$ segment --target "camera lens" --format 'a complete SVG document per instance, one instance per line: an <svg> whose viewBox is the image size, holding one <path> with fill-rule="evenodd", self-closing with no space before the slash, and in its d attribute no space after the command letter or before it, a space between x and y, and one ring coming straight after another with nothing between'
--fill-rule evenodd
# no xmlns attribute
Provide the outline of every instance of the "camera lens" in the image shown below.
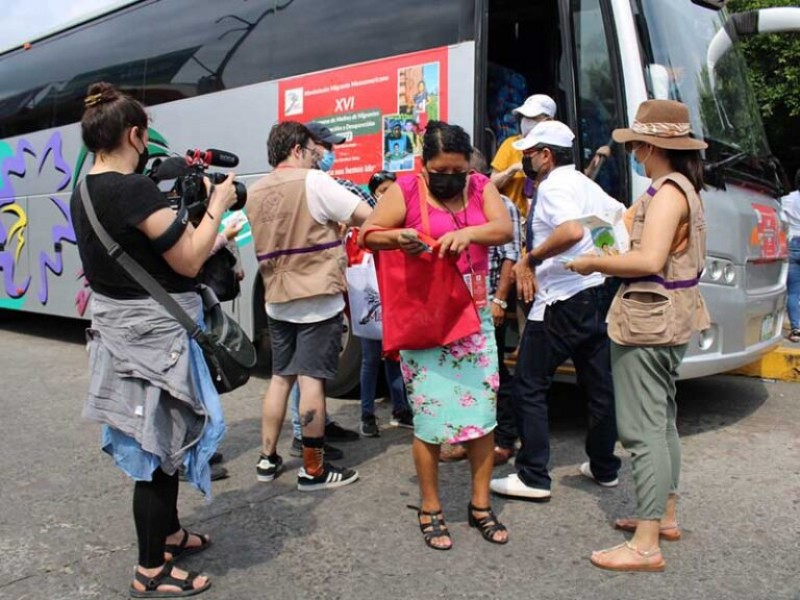
<svg viewBox="0 0 800 600"><path fill-rule="evenodd" d="M245 186L241 183L237 181L234 181L234 185L236 197L236 201L234 205L229 209L233 211L238 210L244 209L247 199L247 190Z"/></svg>

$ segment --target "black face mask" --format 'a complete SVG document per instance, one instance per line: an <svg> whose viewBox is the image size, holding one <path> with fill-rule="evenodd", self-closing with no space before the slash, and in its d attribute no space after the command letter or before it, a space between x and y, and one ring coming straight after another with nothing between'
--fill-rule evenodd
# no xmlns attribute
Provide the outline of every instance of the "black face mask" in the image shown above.
<svg viewBox="0 0 800 600"><path fill-rule="evenodd" d="M537 170L534 169L532 161L532 155L523 155L522 161L522 167L523 171L527 178L534 180L537 178Z"/></svg>
<svg viewBox="0 0 800 600"><path fill-rule="evenodd" d="M428 172L428 185L431 195L438 200L448 200L462 193L466 185L467 173L452 173L454 174Z"/></svg>
<svg viewBox="0 0 800 600"><path fill-rule="evenodd" d="M145 170L147 163L149 159L149 151L146 144L143 152L139 153L138 161L136 166L134 172L138 174L143 174Z"/></svg>

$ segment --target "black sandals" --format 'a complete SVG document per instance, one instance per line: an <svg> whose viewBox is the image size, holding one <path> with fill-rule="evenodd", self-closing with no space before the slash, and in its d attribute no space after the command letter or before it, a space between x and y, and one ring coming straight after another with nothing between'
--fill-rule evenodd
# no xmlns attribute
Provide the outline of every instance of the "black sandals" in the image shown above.
<svg viewBox="0 0 800 600"><path fill-rule="evenodd" d="M409 504L408 508L416 509L420 528L426 545L433 549L445 551L452 548L452 540L444 519L442 511L430 512L424 511L420 508ZM450 541L450 546L437 546L432 541L438 538L445 538ZM421 516L429 516L432 520L428 523L423 523L420 519Z"/></svg>
<svg viewBox="0 0 800 600"><path fill-rule="evenodd" d="M167 562L159 573L151 577L146 575L135 569L135 580L144 586L144 590L139 590L132 585L130 589L130 597L135 598L179 598L197 595L207 590L211 585L211 580L204 585L195 589L194 582L201 574L189 571L186 579L179 579L172 576L173 566L171 562ZM174 586L179 590L159 590L159 586Z"/></svg>
<svg viewBox="0 0 800 600"><path fill-rule="evenodd" d="M491 507L483 508L474 507L471 502L468 505L468 521L470 526L478 529L485 540L497 544L504 544L508 542L508 536L504 539L498 540L494 537L496 533L507 531L507 528L498 520ZM479 518L474 515L475 512L482 513L488 513L485 517Z"/></svg>
<svg viewBox="0 0 800 600"><path fill-rule="evenodd" d="M181 541L177 544L165 544L164 552L170 556L165 556L166 561L172 561L201 552L208 548L211 544L210 538L202 534L182 529L183 535ZM201 544L197 546L187 546L191 534L201 539Z"/></svg>

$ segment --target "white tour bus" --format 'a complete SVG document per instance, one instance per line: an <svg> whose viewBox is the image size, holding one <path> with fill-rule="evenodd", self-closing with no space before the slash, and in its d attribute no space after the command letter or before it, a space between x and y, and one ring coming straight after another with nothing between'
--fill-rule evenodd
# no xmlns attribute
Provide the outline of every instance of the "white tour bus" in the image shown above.
<svg viewBox="0 0 800 600"><path fill-rule="evenodd" d="M419 169L419 133L427 121L438 118L463 125L488 155L510 131L507 113L528 94L542 92L556 98L559 118L577 130L576 155L584 166L596 148L608 142L612 128L629 125L638 104L649 97L679 99L691 107L693 129L710 143L705 155L710 187L704 194L709 229L708 256L702 286L714 322L710 330L693 340L681 376L698 377L747 364L779 343L785 303L785 233L777 211L775 166L739 52L718 43L728 16L721 2L690 0L508 0L350 0L341 3L328 0L143 0L124 3L0 54L0 308L86 318L90 291L82 275L68 205L71 191L89 166L78 125L88 84L102 79L141 99L152 116L150 154L183 154L187 148L222 148L241 157L235 173L247 185L268 171L265 142L270 126L280 119L319 120L348 138L338 149L333 174L364 186L372 172L383 167L399 172ZM238 239L246 273L241 296L228 307L262 348L267 348L263 294L249 231L246 227ZM636 174L622 147L616 146L596 178L610 194L628 203L643 191L646 179ZM329 387L330 395L344 394L358 385L359 343L345 333L339 377Z"/></svg>

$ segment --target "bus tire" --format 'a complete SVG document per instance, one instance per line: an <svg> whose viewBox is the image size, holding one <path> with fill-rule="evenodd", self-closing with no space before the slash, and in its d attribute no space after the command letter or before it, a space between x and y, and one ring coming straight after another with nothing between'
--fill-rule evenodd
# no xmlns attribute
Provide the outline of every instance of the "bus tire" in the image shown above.
<svg viewBox="0 0 800 600"><path fill-rule="evenodd" d="M336 378L327 382L326 387L326 396L339 398L348 396L359 386L361 365L361 349L359 339L352 334L349 318L345 313L344 318L344 328L342 336L342 349L340 353L339 364Z"/></svg>

